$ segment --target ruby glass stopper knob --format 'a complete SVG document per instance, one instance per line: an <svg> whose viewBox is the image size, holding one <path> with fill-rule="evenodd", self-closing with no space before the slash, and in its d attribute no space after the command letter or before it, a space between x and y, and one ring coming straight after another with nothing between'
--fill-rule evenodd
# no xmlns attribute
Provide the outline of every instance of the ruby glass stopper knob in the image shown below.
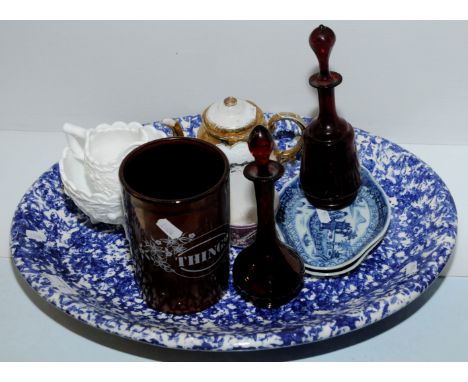
<svg viewBox="0 0 468 382"><path fill-rule="evenodd" d="M311 86L318 88L331 87L337 86L338 84L342 82L342 78L340 74L329 70L329 59L331 52L336 40L335 34L331 28L321 25L314 29L309 38L309 44L316 56L319 63L319 73L314 74L309 81Z"/></svg>
<svg viewBox="0 0 468 382"><path fill-rule="evenodd" d="M256 164L259 166L265 166L269 163L269 159L274 146L274 141L270 133L266 127L262 125L259 125L254 128L249 136L248 144L250 152L251 152L255 159Z"/></svg>
<svg viewBox="0 0 468 382"><path fill-rule="evenodd" d="M270 131L264 125L257 125L250 133L248 141L249 150L256 160L248 164L244 169L244 174L249 180L254 181L258 179L274 181L278 180L284 173L284 168L280 163L270 160L270 156L273 150L275 143Z"/></svg>

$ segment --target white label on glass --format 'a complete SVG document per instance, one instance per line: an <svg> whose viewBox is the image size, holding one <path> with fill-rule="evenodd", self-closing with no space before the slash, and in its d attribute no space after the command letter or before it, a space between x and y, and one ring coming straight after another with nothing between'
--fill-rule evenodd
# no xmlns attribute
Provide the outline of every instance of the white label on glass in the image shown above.
<svg viewBox="0 0 468 382"><path fill-rule="evenodd" d="M182 236L183 232L179 229L167 219L159 219L156 223L156 224L168 237L172 239L176 239Z"/></svg>

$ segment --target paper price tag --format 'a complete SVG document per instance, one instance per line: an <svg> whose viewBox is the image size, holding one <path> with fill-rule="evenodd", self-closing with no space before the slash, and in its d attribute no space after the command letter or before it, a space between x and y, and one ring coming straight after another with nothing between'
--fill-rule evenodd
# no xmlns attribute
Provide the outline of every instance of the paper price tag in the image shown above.
<svg viewBox="0 0 468 382"><path fill-rule="evenodd" d="M317 209L316 211L319 219L322 224L325 224L330 222L331 220L329 213L325 210Z"/></svg>
<svg viewBox="0 0 468 382"><path fill-rule="evenodd" d="M182 236L183 232L179 229L167 219L159 219L156 223L156 224L168 237L172 239L176 239Z"/></svg>

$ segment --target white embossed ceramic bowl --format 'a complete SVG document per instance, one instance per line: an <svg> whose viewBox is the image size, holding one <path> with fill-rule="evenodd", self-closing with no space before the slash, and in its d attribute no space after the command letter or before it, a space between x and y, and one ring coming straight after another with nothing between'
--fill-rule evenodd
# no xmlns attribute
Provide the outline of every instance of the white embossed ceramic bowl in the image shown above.
<svg viewBox="0 0 468 382"><path fill-rule="evenodd" d="M63 151L59 164L60 172L65 192L90 219L94 223L122 224L123 218L123 212L121 204L121 188L118 176L118 170L121 162L125 155L138 146L152 140L167 137L164 132L156 130L150 126L143 126L135 121L128 124L122 122L116 122L111 125L102 124L92 129L86 129L67 123L63 128L67 137L68 146Z"/></svg>

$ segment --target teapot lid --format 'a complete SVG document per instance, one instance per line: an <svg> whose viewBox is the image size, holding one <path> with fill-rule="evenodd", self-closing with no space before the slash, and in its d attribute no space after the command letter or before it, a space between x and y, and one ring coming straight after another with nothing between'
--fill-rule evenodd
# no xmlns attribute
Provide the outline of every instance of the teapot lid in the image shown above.
<svg viewBox="0 0 468 382"><path fill-rule="evenodd" d="M206 118L208 122L220 128L227 130L237 130L245 127L254 122L257 114L257 109L254 104L244 100L233 97L227 97L221 102L216 102L209 107L206 112Z"/></svg>

